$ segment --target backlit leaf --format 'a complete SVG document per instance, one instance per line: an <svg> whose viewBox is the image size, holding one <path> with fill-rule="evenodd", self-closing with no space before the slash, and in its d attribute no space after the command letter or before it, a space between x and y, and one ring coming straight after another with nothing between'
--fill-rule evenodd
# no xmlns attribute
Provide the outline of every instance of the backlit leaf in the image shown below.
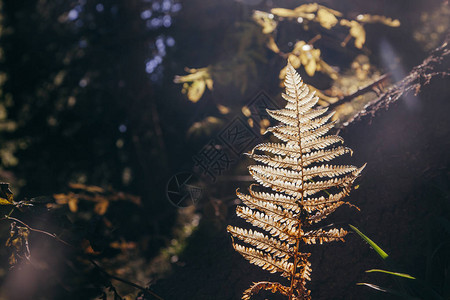
<svg viewBox="0 0 450 300"><path fill-rule="evenodd" d="M98 214L99 215L104 215L106 212L109 206L109 202L105 200L106 201L102 201L96 204L94 208L94 212Z"/></svg>
<svg viewBox="0 0 450 300"><path fill-rule="evenodd" d="M378 22L388 26L395 27L396 27L400 26L400 22L398 19L394 19L379 15L362 14L357 16L357 20L360 22L365 23L376 23Z"/></svg>
<svg viewBox="0 0 450 300"><path fill-rule="evenodd" d="M277 22L273 19L273 14L269 14L269 13L256 10L253 14L253 18L259 25L263 27L262 33L267 34L271 33L275 30L277 26Z"/></svg>
<svg viewBox="0 0 450 300"><path fill-rule="evenodd" d="M330 29L336 25L338 21L338 19L331 13L327 10L322 8L320 8L317 13L317 19L322 27L327 28L325 29Z"/></svg>
<svg viewBox="0 0 450 300"><path fill-rule="evenodd" d="M195 80L187 89L187 96L189 100L195 103L201 98L205 90L206 85L205 81L199 80Z"/></svg>
<svg viewBox="0 0 450 300"><path fill-rule="evenodd" d="M216 105L216 106L220 113L226 115L224 114L228 114L230 111L231 110L227 107L223 105L219 104Z"/></svg>
<svg viewBox="0 0 450 300"><path fill-rule="evenodd" d="M182 92L186 94L189 100L195 103L199 101L205 91L206 87L210 90L214 89L213 88L213 80L210 75L209 68L192 69L186 68L186 71L192 74L181 76L177 75L174 79L174 83L183 83L183 87Z"/></svg>
<svg viewBox="0 0 450 300"><path fill-rule="evenodd" d="M340 22L341 26L345 26L350 28L350 35L355 38L355 42L354 43L357 48L361 49L365 42L366 38L366 33L364 28L361 24L356 21L352 20L351 21L344 19L343 18Z"/></svg>
<svg viewBox="0 0 450 300"><path fill-rule="evenodd" d="M271 50L276 53L279 53L280 51L280 50L275 42L274 38L271 36L270 35L269 40L267 43L267 47Z"/></svg>

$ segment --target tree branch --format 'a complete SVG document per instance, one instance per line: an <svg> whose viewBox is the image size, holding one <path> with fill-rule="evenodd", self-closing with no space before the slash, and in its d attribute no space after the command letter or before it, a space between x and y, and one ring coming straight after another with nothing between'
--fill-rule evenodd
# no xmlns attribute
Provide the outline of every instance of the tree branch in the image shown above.
<svg viewBox="0 0 450 300"><path fill-rule="evenodd" d="M163 298L162 298L147 288L141 286L129 281L116 276L110 274L98 265L93 259L89 259L89 260L102 274L111 279L113 279L121 282L138 289L142 291L144 294L152 296L159 300L163 300Z"/></svg>
<svg viewBox="0 0 450 300"><path fill-rule="evenodd" d="M64 244L68 246L73 246L61 239L55 234L51 233L41 230L33 228L28 225L22 221L16 218L12 217L8 216L10 215L4 215L6 216L2 219L7 219L15 221L23 225L29 229L31 231L32 231L44 234L49 236Z"/></svg>
<svg viewBox="0 0 450 300"><path fill-rule="evenodd" d="M409 74L402 80L394 85L375 99L369 102L365 107L349 120L341 125L339 129L340 130L357 121L358 121L367 116L374 117L376 112L382 108L387 109L391 104L395 102L403 95L412 91L417 95L423 86L429 84L432 78L438 76L445 77L450 75L448 65L450 62L450 35L448 35L442 45L431 52L431 54L419 65L413 68Z"/></svg>
<svg viewBox="0 0 450 300"><path fill-rule="evenodd" d="M332 110L336 108L336 107L340 105L351 101L355 98L361 95L365 94L370 91L374 91L374 88L378 86L383 84L384 81L388 79L391 75L390 73L386 73L378 78L377 80L361 88L360 88L355 92L351 94L341 97L340 99L333 103L332 103L326 107L330 108Z"/></svg>

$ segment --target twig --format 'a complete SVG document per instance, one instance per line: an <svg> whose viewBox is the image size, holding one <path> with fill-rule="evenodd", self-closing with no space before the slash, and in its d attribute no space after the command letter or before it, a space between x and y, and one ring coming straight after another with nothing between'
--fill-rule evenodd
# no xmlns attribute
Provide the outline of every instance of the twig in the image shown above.
<svg viewBox="0 0 450 300"><path fill-rule="evenodd" d="M89 259L89 260L101 273L110 278L121 282L134 287L141 290L144 293L148 295L150 295L158 299L159 300L163 300L163 298L162 298L147 288L141 286L129 281L116 276L110 274L105 270L98 265L93 259Z"/></svg>
<svg viewBox="0 0 450 300"><path fill-rule="evenodd" d="M72 245L58 237L56 234L50 233L49 232L33 228L28 225L22 221L16 218L5 215L6 216L2 219L7 219L12 220L18 222L26 227L31 231L38 232L49 236L68 246L74 247Z"/></svg>
<svg viewBox="0 0 450 300"><path fill-rule="evenodd" d="M102 273L106 276L110 278L124 283L135 288L139 289L145 293L145 294L150 295L160 300L165 300L147 288L141 286L127 280L110 274L98 265L93 259L89 258L88 260ZM33 228L19 219L5 215L4 219L12 220L17 222L29 229L29 230L47 235L68 246L74 248L74 246L65 241L60 238L55 234L46 231ZM114 287L111 283L111 287L115 295L121 298Z"/></svg>
<svg viewBox="0 0 450 300"><path fill-rule="evenodd" d="M318 40L322 38L321 34L317 34L317 35L312 38L312 39L307 42L307 44L312 45Z"/></svg>
<svg viewBox="0 0 450 300"><path fill-rule="evenodd" d="M372 90L377 86L383 83L383 81L387 80L391 75L390 73L386 73L378 78L377 80L361 88L360 88L355 92L349 95L342 97L338 100L336 102L332 103L328 106L331 110L338 106L344 103L350 102L351 101L355 98L368 92Z"/></svg>

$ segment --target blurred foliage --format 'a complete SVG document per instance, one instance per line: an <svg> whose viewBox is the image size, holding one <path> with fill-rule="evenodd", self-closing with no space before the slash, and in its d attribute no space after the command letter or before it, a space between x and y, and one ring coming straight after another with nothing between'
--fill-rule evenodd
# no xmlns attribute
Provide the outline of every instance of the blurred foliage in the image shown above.
<svg viewBox="0 0 450 300"><path fill-rule="evenodd" d="M186 71L193 74L175 77L174 83L183 83L183 93L187 93L188 99L193 102L198 102L203 95L207 85L210 91L214 81L221 85L229 84L231 80L223 80L224 77L232 77L238 80L235 84L241 87L241 94L245 92L249 79L250 81L258 67L256 57L260 63L268 63L267 59L261 59L268 54L256 50L255 46L251 47L250 41L257 40L259 47L263 44L270 50L278 56L289 60L295 68L303 67L307 82L319 72L327 75L333 81L330 89L323 91L309 84L323 100L320 104L327 106L352 93L348 91L355 91L369 80L374 81L380 72L376 71L369 75L367 69L361 73L352 63L351 69L346 66L331 66L324 58L323 51L328 52L334 47L347 47L349 40L354 39L354 47L361 52L355 61L363 55L367 60L363 67L373 70L377 68L368 61L368 49L362 49L366 41L366 35L365 24L374 23L380 23L392 27L400 26L399 20L379 15L359 14L355 20L345 19L342 13L338 11L317 3L302 4L294 9L280 8L273 8L268 12L257 10L253 11L251 18L260 27L260 31L255 31L255 27L241 21L236 31L240 34L241 43L237 43L236 55L231 60L211 65L207 68L195 69L186 69ZM338 110L335 119L348 117L350 105L345 108ZM342 41L330 38L330 33L339 36L344 32L348 27L348 33ZM293 23L295 31L285 28L283 23ZM285 67L279 73L280 81L285 75ZM371 98L359 97L360 102L368 102ZM347 50L345 55L353 55L354 50ZM195 123L196 128L201 125L208 126L208 123ZM288 50L285 50L286 36L288 36ZM309 41L304 40L304 36L310 36L314 34ZM324 39L319 46L314 46L318 41ZM249 55L249 49L253 49L253 55ZM222 68L226 64L229 68Z"/></svg>
<svg viewBox="0 0 450 300"><path fill-rule="evenodd" d="M48 204L47 208L57 208L63 205L67 205L70 211L73 213L78 212L79 201L90 202L94 203L94 212L99 215L104 215L112 201L130 201L136 205L141 205L141 201L140 197L124 193L120 193L116 192L111 189L107 190L96 186L88 186L81 184L70 184L68 186L76 192L72 192L59 194L54 194L55 204Z"/></svg>
<svg viewBox="0 0 450 300"><path fill-rule="evenodd" d="M179 76L175 76L174 83L183 83L183 88L182 92L187 94L188 99L193 102L197 102L203 95L206 86L212 91L213 81L223 86L232 84L240 88L241 93L246 91L249 81L256 78L257 74L257 63L266 63L267 61L263 54L266 42L266 38L261 33L257 25L247 21L235 23L233 32L227 34L226 39L229 39L229 45L233 50L233 55L229 60L216 63L207 68L193 69L186 68L186 71L190 73L194 70L194 74ZM193 82L187 86L186 82Z"/></svg>
<svg viewBox="0 0 450 300"><path fill-rule="evenodd" d="M68 182L111 184L119 187L132 188L144 184L135 179L144 173L151 174L148 170L156 163L163 167L167 162L158 156L164 147L159 115L151 101L163 79L162 75L163 65L159 62L169 51L174 42L169 33L172 17L180 8L176 1L157 1L145 2L137 0L124 2L117 0L104 3L95 0L58 2L29 0L24 2L4 2L1 35L1 65L0 122L2 137L8 140L0 146L1 172L6 172L14 167L14 173L20 180L14 187L25 187L24 192L40 193L50 186L63 188ZM140 150L152 143L153 149L143 162ZM34 153L44 153L32 161L28 159ZM36 171L32 173L26 171L32 162ZM42 176L37 174L50 174L58 172L59 176ZM29 163L17 164L25 159ZM61 168L62 164L71 167Z"/></svg>
<svg viewBox="0 0 450 300"><path fill-rule="evenodd" d="M200 121L195 122L188 130L187 133L188 136L198 136L198 137L211 135L212 131L224 123L218 118L213 116L209 116L204 119Z"/></svg>
<svg viewBox="0 0 450 300"><path fill-rule="evenodd" d="M449 3L444 1L439 9L434 10L431 12L422 12L419 24L414 32L414 37L426 51L433 49L438 46L440 42L445 36L449 32L450 26L450 7Z"/></svg>
<svg viewBox="0 0 450 300"><path fill-rule="evenodd" d="M7 183L2 183L2 198L10 199L1 209L6 208L9 212L1 220L10 222L9 236L5 243L9 253L9 266L20 272L30 267L36 271L46 280L55 282L49 285L60 298L69 292L72 297L78 298L101 296L108 287L115 294L130 291L130 284L119 287L111 285L111 279L125 275L130 275L130 260L134 255L143 256L146 246L141 245L138 253L137 246L145 240L145 236L136 235L133 229L140 221L136 219L146 217L138 212L142 209L139 197L133 195L102 188L97 186L89 186L78 184L71 184L69 192L62 194L56 194L51 197L38 197L15 202ZM63 262L71 265L71 272L64 274L54 273L55 257ZM0 293L0 297L11 295L14 291ZM140 290L133 289L134 300ZM97 272L101 272L104 275L95 277ZM103 269L99 264L108 266ZM55 276L62 277L55 281ZM107 264L113 260L115 264ZM46 252L51 247L51 252L42 253ZM68 285L72 287L67 290Z"/></svg>
<svg viewBox="0 0 450 300"><path fill-rule="evenodd" d="M138 280L145 286L149 278L139 269L133 269L131 261L137 257L145 263L169 243L166 236L171 234L177 213L166 199L163 186L170 171L162 128L174 111L166 109L161 86L171 80L170 66L162 59L172 55L175 44L172 27L173 19L181 9L179 1L153 0L110 1L82 0L58 1L27 0L23 1L0 1L0 180L13 183L14 192L21 201L15 202L5 184L1 185L0 203L3 214L23 221L34 229L45 231L56 237L34 231L14 220L0 224L3 247L1 251L0 269L1 299L12 299L14 292L24 299L34 299L38 295L48 298L91 299L103 293L107 277L88 261L93 258L111 274ZM25 250L28 246L31 254L29 264L21 264L27 256ZM13 262L19 267L7 273L8 265ZM22 195L54 195L26 199ZM19 282L23 275L22 271L26 273L30 282ZM67 247L57 239L65 241L74 247ZM161 170L156 175L154 168ZM186 130L178 137L183 138Z"/></svg>
<svg viewBox="0 0 450 300"><path fill-rule="evenodd" d="M192 69L186 68L186 72L190 73L190 75L180 76L176 76L174 80L175 83L183 83L183 88L182 92L187 95L189 100L195 103L200 99L204 92L206 87L212 91L213 89L213 81L209 72L208 68Z"/></svg>

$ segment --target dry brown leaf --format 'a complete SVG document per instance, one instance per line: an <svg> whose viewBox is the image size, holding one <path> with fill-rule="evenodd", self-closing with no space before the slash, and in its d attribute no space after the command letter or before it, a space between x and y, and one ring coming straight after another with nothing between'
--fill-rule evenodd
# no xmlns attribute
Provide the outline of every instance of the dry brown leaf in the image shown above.
<svg viewBox="0 0 450 300"><path fill-rule="evenodd" d="M69 187L73 189L78 189L87 191L93 193L103 193L106 191L102 188L97 186L90 186L82 184L76 183L69 183Z"/></svg>
<svg viewBox="0 0 450 300"><path fill-rule="evenodd" d="M92 255L97 255L101 253L99 252L94 250L91 245L89 240L85 239L83 239L81 243L81 248L83 249L84 253Z"/></svg>
<svg viewBox="0 0 450 300"><path fill-rule="evenodd" d="M78 199L76 198L69 198L67 202L69 209L72 212L77 212L78 208Z"/></svg>
<svg viewBox="0 0 450 300"><path fill-rule="evenodd" d="M104 215L106 212L109 206L109 201L102 201L98 203L97 203L94 208L94 212L99 215Z"/></svg>

